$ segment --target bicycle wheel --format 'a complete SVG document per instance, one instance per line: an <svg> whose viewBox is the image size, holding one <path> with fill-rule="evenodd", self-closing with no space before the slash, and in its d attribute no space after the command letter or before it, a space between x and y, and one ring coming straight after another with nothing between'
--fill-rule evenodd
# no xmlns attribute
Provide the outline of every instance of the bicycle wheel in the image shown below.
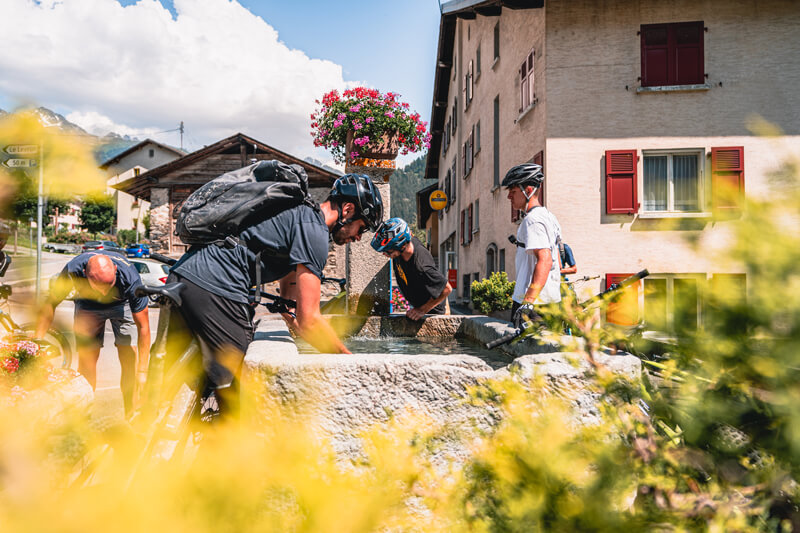
<svg viewBox="0 0 800 533"><path fill-rule="evenodd" d="M65 334L53 328L49 328L45 334L40 343L50 354L48 360L55 366L63 368L71 368L73 353L69 340ZM21 329L24 333L25 338L32 338L37 326L35 323L30 323L21 325Z"/></svg>

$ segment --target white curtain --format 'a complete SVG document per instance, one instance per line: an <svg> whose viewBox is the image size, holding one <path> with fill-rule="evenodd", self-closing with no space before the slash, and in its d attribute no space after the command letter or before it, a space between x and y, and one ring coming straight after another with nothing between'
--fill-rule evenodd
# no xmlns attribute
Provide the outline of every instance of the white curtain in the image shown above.
<svg viewBox="0 0 800 533"><path fill-rule="evenodd" d="M698 182L698 167L697 154L692 154L688 155L673 155L673 162L674 200L674 209L677 211L699 211Z"/></svg>
<svg viewBox="0 0 800 533"><path fill-rule="evenodd" d="M668 186L667 167L667 156L646 156L644 159L644 174L643 178L644 192L644 211L666 211L668 206L667 201Z"/></svg>

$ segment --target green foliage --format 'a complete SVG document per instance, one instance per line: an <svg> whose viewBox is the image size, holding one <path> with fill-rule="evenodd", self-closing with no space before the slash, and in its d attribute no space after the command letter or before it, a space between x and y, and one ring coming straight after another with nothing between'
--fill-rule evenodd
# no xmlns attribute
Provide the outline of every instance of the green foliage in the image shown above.
<svg viewBox="0 0 800 533"><path fill-rule="evenodd" d="M487 315L494 311L499 311L510 309L512 304L511 297L513 293L515 282L508 280L507 273L503 272L493 272L490 277L480 281L473 281L470 287L470 292L473 304L480 312Z"/></svg>
<svg viewBox="0 0 800 533"><path fill-rule="evenodd" d="M91 240L89 235L84 232L81 233L71 232L64 230L60 230L47 240L52 243L69 244L81 244L89 240Z"/></svg>
<svg viewBox="0 0 800 533"><path fill-rule="evenodd" d="M81 226L91 233L105 232L110 230L114 222L116 214L113 199L110 195L97 195L88 197L85 200L81 210L80 217Z"/></svg>
<svg viewBox="0 0 800 533"><path fill-rule="evenodd" d="M9 172L15 189L15 193L8 207L3 210L8 213L9 217L16 220L27 221L31 219L37 220L37 211L38 191L36 182L33 177L19 170ZM47 217L54 215L57 208L62 213L68 206L68 199L54 196L49 196L44 199L45 204L43 214Z"/></svg>
<svg viewBox="0 0 800 533"><path fill-rule="evenodd" d="M397 169L391 176L390 180L391 186L390 212L392 217L400 217L410 223L414 220L417 213L416 193L429 184L425 182L424 176L426 156L421 156L410 163L401 169Z"/></svg>
<svg viewBox="0 0 800 533"><path fill-rule="evenodd" d="M117 242L122 245L124 245L136 243L136 238L137 234L136 230L130 229L123 229L117 231Z"/></svg>

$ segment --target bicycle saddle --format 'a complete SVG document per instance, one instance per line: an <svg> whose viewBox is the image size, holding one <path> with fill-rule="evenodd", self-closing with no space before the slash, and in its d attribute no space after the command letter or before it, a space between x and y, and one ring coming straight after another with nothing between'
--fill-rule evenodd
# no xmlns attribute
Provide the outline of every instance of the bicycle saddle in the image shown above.
<svg viewBox="0 0 800 533"><path fill-rule="evenodd" d="M182 302L180 294L185 285L181 282L177 282L158 287L149 287L141 286L136 288L135 295L140 297L145 296L150 297L159 296L167 298L172 301L175 305L180 306Z"/></svg>

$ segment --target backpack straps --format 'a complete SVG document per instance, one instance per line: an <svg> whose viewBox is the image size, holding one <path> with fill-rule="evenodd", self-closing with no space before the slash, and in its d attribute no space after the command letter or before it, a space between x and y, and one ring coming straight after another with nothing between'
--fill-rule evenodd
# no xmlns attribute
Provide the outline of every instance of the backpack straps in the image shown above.
<svg viewBox="0 0 800 533"><path fill-rule="evenodd" d="M262 295L261 286L261 258L262 252L260 251L255 254L255 270L256 268L255 277L255 293L251 302L250 303L251 307L256 308L261 302Z"/></svg>

